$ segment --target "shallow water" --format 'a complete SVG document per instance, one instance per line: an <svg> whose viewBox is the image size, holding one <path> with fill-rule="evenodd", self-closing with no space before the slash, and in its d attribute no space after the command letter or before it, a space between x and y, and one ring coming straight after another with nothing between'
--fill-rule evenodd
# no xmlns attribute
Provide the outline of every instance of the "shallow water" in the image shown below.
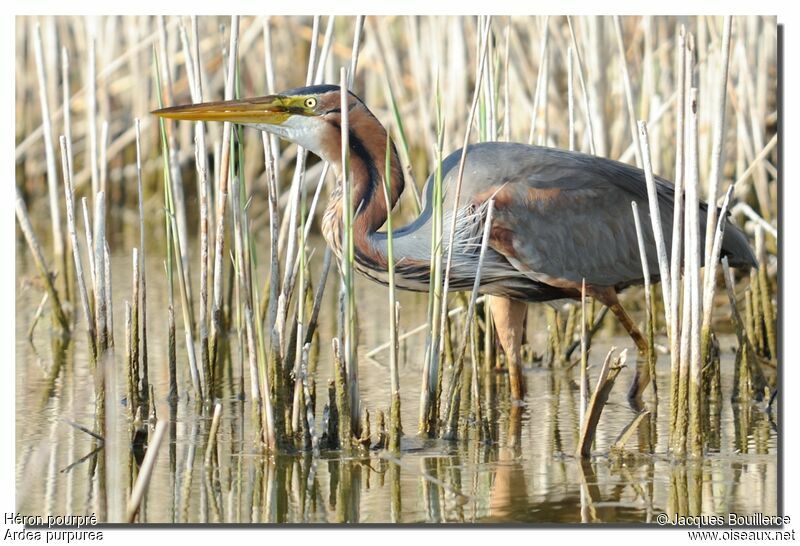
<svg viewBox="0 0 800 546"><path fill-rule="evenodd" d="M578 390L573 374L529 363L524 372L527 391L523 407L510 406L506 374L493 372L481 375L481 397L492 422L494 442L425 440L415 436L424 335L414 335L401 344L400 361L403 423L406 431L399 458L372 450L345 457L339 453L263 455L254 442L253 405L231 393L240 376L234 333L232 381L228 381L215 457L205 459L211 408L197 408L187 395L191 388L178 306L178 359L181 399L173 406L167 402L165 283L160 256L148 257L148 333L151 380L158 419L169 419L169 426L138 521L151 523L194 522L357 522L361 523L502 522L552 523L573 522L654 522L656 514L777 514L777 426L760 407L731 405L734 338L722 338L722 402L718 417L711 419L715 449L700 461L679 464L667 457L669 359L662 356L658 364L659 401L651 427L642 426L629 442L624 455L609 455L609 447L634 416L624 397L632 375L631 362L621 374L600 420L591 461L583 462L573 456L577 439ZM29 343L27 333L42 293L23 281L34 276L25 252L18 252L16 311L16 510L25 514L97 514L100 520L120 518L137 468L137 453L130 447L133 430L122 395L125 389L122 302L130 297L130 256L114 256L114 323L117 349L113 356L116 390L108 389L109 429L116 432L100 450L92 437L68 424L68 420L92 429L95 423L94 380L87 362L82 320L67 346L52 338L46 313ZM360 354L385 341L386 288L359 280ZM360 389L364 408L370 409L374 433L376 411L389 406L389 372L385 353L360 360ZM333 282L329 281L321 324L316 413L319 427L330 369L329 342L335 331ZM402 328L408 330L425 321L425 295L402 294ZM591 351L589 372L593 382L610 344L633 348L629 338L600 336ZM530 342L536 350L544 345L541 306L534 306L529 327Z"/></svg>

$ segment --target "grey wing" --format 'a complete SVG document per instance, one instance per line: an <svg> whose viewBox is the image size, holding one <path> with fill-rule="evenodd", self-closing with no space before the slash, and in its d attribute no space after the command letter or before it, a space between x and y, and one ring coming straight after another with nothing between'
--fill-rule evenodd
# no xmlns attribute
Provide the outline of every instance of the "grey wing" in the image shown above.
<svg viewBox="0 0 800 546"><path fill-rule="evenodd" d="M641 171L624 164L592 156L549 148L494 143L474 146L468 149L464 183L474 185L465 192L473 198L494 197L496 206L490 245L519 270L534 280L553 286L579 287L582 279L597 286L623 286L640 282L644 278L631 206L632 200L638 203L650 275L658 276L658 265L654 238L651 226L645 182ZM659 179L658 188L661 221L668 249L670 244L673 203L672 185Z"/></svg>
<svg viewBox="0 0 800 546"><path fill-rule="evenodd" d="M518 269L537 281L560 287L578 287L583 279L592 285L622 287L641 282L644 277L631 205L631 200L638 203L650 276L657 277L658 269L655 241L650 224L647 201L634 197L614 187L590 187L578 189L534 188L521 185L511 185L498 196L499 200L492 231L492 245ZM663 226L668 223L669 212L661 211ZM503 202L510 196L511 202Z"/></svg>
<svg viewBox="0 0 800 546"><path fill-rule="evenodd" d="M656 245L653 232L644 173L641 169L605 158L551 148L497 142L474 145L468 148L460 206L494 197L496 206L490 245L526 276L549 285L573 288L580 285L582 279L593 285L621 287L640 282L644 279L631 204L635 200L638 205L649 272L654 281L659 275ZM729 255L731 266L746 267L756 264L745 235L737 228L728 222L723 240L722 255ZM655 177L660 219L668 256L671 251L672 222L674 206L674 187L669 181ZM446 159L448 183L455 179L455 165L460 156L460 150ZM701 202L699 213L701 235L705 229L707 205ZM701 257L704 253L704 237L700 235Z"/></svg>

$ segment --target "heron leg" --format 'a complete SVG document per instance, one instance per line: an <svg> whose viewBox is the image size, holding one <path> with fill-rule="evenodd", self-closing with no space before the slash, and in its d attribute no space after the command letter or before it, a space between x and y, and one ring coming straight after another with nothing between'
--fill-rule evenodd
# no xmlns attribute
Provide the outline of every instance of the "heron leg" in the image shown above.
<svg viewBox="0 0 800 546"><path fill-rule="evenodd" d="M591 288L587 287L587 291L594 297L610 308L636 344L640 356L647 356L648 348L647 342L634 322L619 302L616 292L613 287ZM637 406L641 405L642 393L650 381L650 371L646 359L638 358L634 376L628 392L628 399Z"/></svg>
<svg viewBox="0 0 800 546"><path fill-rule="evenodd" d="M517 400L522 400L524 393L524 383L522 379L521 364L521 345L527 308L527 303L498 296L491 296L490 301L490 306L498 337L505 353L508 365L510 386L512 399Z"/></svg>
<svg viewBox="0 0 800 546"><path fill-rule="evenodd" d="M613 287L593 287L587 286L587 293L611 309L614 314L633 340L640 354L646 355L648 350L647 342L635 323L627 313L618 300L617 293Z"/></svg>

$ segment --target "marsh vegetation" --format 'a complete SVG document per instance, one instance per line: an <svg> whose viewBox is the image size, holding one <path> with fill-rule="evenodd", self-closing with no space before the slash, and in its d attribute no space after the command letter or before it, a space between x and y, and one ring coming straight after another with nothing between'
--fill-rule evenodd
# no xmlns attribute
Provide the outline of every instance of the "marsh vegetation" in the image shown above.
<svg viewBox="0 0 800 546"><path fill-rule="evenodd" d="M152 522L650 522L657 512L675 514L777 512L780 340L778 294L777 26L774 17L646 17L142 17L19 17L16 22L16 216L18 221L16 266L17 510L51 514L95 512L100 520ZM524 402L509 400L509 376L484 295L449 290L451 217L442 210L441 158L466 143L493 140L524 142L591 153L641 166L652 191L653 173L675 181L678 196L670 249L664 248L657 209L633 207L642 245L652 229L659 252L658 284L630 288L620 296L648 339L642 355L600 303L588 298L568 304L529 306L524 347ZM148 114L160 106L255 96L324 81L354 90L387 128L402 161L407 188L384 227L388 234L417 217L425 179L431 173L434 222L429 293L406 293L372 283L354 272L352 182L295 145L232 124L174 123ZM727 213L748 236L760 265L745 275L718 262L720 230ZM342 257L332 254L319 235L320 218L338 183L345 202ZM722 207L700 226L696 204L702 199Z"/></svg>

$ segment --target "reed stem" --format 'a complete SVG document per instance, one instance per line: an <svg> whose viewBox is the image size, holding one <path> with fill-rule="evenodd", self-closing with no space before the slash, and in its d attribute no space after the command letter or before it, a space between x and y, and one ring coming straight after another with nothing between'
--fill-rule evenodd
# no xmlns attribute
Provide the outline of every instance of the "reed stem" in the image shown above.
<svg viewBox="0 0 800 546"><path fill-rule="evenodd" d="M18 188L16 191L16 216L21 229L31 252L35 265L44 284L51 301L51 305L55 319L65 332L69 332L70 326L69 321L63 309L54 283L54 279L47 265L43 255L42 250L34 233L23 198L20 196Z"/></svg>
<svg viewBox="0 0 800 546"><path fill-rule="evenodd" d="M154 434L152 440L148 443L148 447L131 494L127 504L127 523L133 523L140 508L141 503L148 488L157 457L167 426L167 421L159 421L156 425Z"/></svg>
<svg viewBox="0 0 800 546"><path fill-rule="evenodd" d="M94 322L84 277L84 272L80 252L80 248L75 221L74 202L74 194L72 183L68 142L65 136L60 136L60 142L62 157L62 170L64 181L67 223L67 230L72 249L77 285L82 309L86 323L87 340L90 350L91 359L95 361L97 357L96 335Z"/></svg>
<svg viewBox="0 0 800 546"><path fill-rule="evenodd" d="M34 38L34 49L39 88L40 105L42 113L43 133L47 173L47 179L53 241L54 260L61 271L64 285L67 286L66 273L67 260L64 250L64 237L62 232L61 217L58 196L58 180L52 130L47 83L44 66L40 25L36 23Z"/></svg>

